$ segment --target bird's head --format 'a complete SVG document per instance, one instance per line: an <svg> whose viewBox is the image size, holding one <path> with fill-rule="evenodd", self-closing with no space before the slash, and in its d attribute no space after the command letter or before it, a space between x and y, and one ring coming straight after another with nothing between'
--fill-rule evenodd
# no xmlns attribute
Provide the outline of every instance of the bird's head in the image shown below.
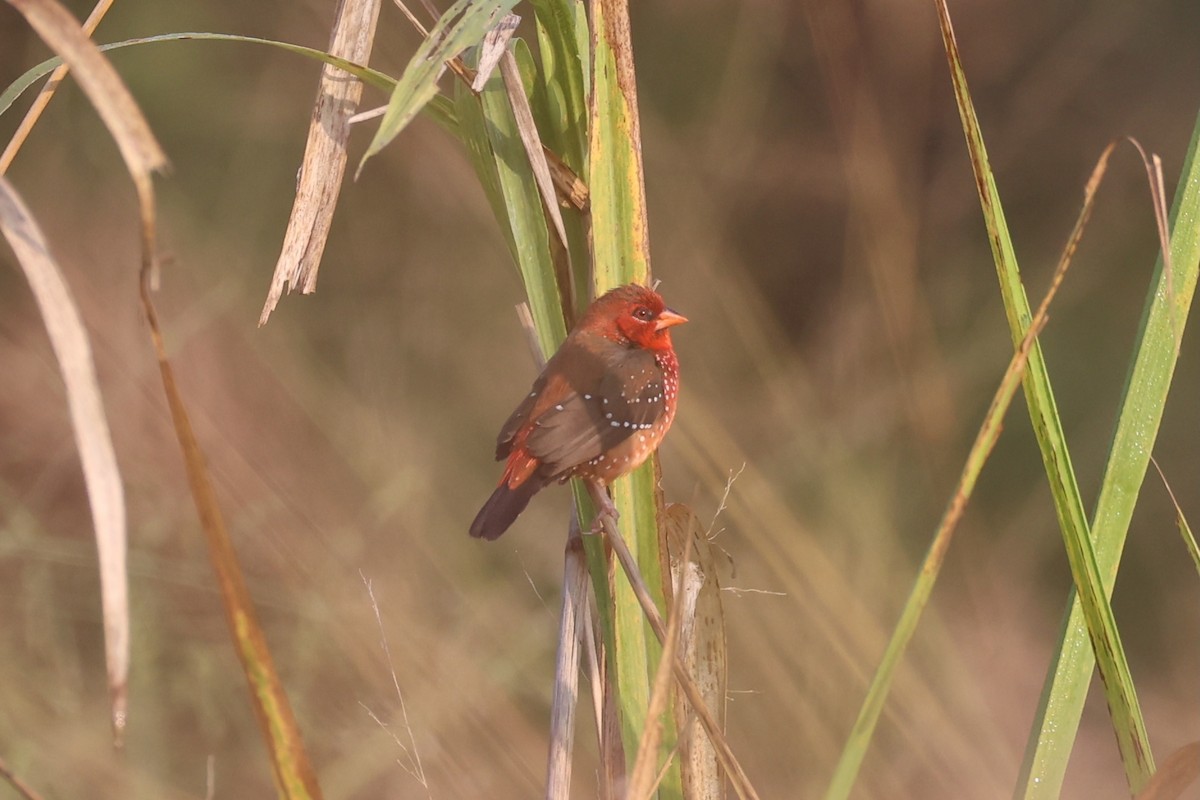
<svg viewBox="0 0 1200 800"><path fill-rule="evenodd" d="M672 347L668 328L687 322L687 318L668 308L659 294L650 288L635 284L629 284L609 291L594 302L580 322L581 327L592 330L611 340L631 343L642 348L652 350L668 350Z"/></svg>

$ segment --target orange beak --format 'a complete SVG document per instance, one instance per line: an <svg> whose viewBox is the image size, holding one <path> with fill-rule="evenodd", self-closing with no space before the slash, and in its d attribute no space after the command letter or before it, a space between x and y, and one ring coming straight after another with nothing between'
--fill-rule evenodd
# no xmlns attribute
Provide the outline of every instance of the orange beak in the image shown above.
<svg viewBox="0 0 1200 800"><path fill-rule="evenodd" d="M682 324L688 322L687 318L669 309L665 309L659 314L655 327L655 331L661 331L670 327Z"/></svg>

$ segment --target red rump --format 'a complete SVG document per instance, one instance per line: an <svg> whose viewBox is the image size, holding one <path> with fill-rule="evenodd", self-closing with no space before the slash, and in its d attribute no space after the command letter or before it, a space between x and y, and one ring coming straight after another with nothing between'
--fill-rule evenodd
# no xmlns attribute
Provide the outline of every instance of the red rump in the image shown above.
<svg viewBox="0 0 1200 800"><path fill-rule="evenodd" d="M612 290L593 302L534 383L531 391L503 426L497 440L496 459L507 460L500 484L472 522L470 536L492 540L499 537L525 508L534 494L551 482L563 482L572 477L594 478L606 484L636 468L656 449L674 419L678 394L678 366L668 329L688 320L665 306L662 297L647 287L631 284Z"/></svg>

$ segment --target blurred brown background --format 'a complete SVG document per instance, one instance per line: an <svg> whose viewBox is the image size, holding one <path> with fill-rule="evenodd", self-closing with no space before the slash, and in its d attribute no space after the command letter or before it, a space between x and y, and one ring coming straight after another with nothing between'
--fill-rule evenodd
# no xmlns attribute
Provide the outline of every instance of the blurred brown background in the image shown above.
<svg viewBox="0 0 1200 800"><path fill-rule="evenodd" d="M265 329L255 327L286 222L319 69L293 55L251 45L187 42L142 47L113 55L174 164L159 186L166 267L159 306L171 353L284 679L329 798L517 798L541 793L567 492L547 492L499 543L469 541L465 529L496 477L493 434L534 374L512 308L522 289L462 148L420 120L344 191L315 297L287 297ZM741 471L716 527L735 567L725 594L731 657L729 724L733 744L764 797L815 797L823 788L1011 348L931 3L761 0L737 4L675 0L633 4L655 275L670 303L693 321L676 336L685 387L678 421L661 454L667 494L711 519L729 474ZM204 798L210 756L218 798L271 797L270 774L218 602L136 296L137 240L134 197L111 141L76 87L68 81L9 173L49 235L88 322L130 506L134 656L128 749L115 757L109 746L95 550L61 383L33 300L6 247L0 255L0 756L49 797ZM1002 797L1011 792L1070 581L1039 457L1019 399L960 531L864 768L858 797ZM1159 154L1172 192L1200 100L1200 6L1192 2L986 2L952 3L959 41L1031 297L1039 298L1076 215L1089 171L1108 140L1128 133ZM1120 150L1043 341L1086 503L1093 502L1157 244L1142 170L1129 147ZM1200 594L1161 484L1149 478L1136 513L1114 602L1158 757L1199 736ZM244 33L324 47L334 2L184 3L123 0L99 29L98 41L192 29ZM1156 455L1195 522L1198 361L1188 336ZM1127 796L1102 696L1092 693L1064 794L1084 799ZM0 84L49 55L8 4L0 7ZM403 720L361 573L372 581L429 789L402 770ZM373 65L397 75L417 43L396 7L385 3ZM594 738L585 715L577 737L576 797L594 797ZM6 141L29 98L0 119Z"/></svg>

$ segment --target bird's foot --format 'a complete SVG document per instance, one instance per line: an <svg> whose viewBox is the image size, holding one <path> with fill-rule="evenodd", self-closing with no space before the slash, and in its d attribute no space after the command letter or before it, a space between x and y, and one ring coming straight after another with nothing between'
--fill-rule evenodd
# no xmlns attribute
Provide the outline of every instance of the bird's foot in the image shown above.
<svg viewBox="0 0 1200 800"><path fill-rule="evenodd" d="M615 525L619 519L619 513L605 488L599 493L602 500L602 502L596 512L591 529L591 533L596 534L603 533L604 521L607 518Z"/></svg>

